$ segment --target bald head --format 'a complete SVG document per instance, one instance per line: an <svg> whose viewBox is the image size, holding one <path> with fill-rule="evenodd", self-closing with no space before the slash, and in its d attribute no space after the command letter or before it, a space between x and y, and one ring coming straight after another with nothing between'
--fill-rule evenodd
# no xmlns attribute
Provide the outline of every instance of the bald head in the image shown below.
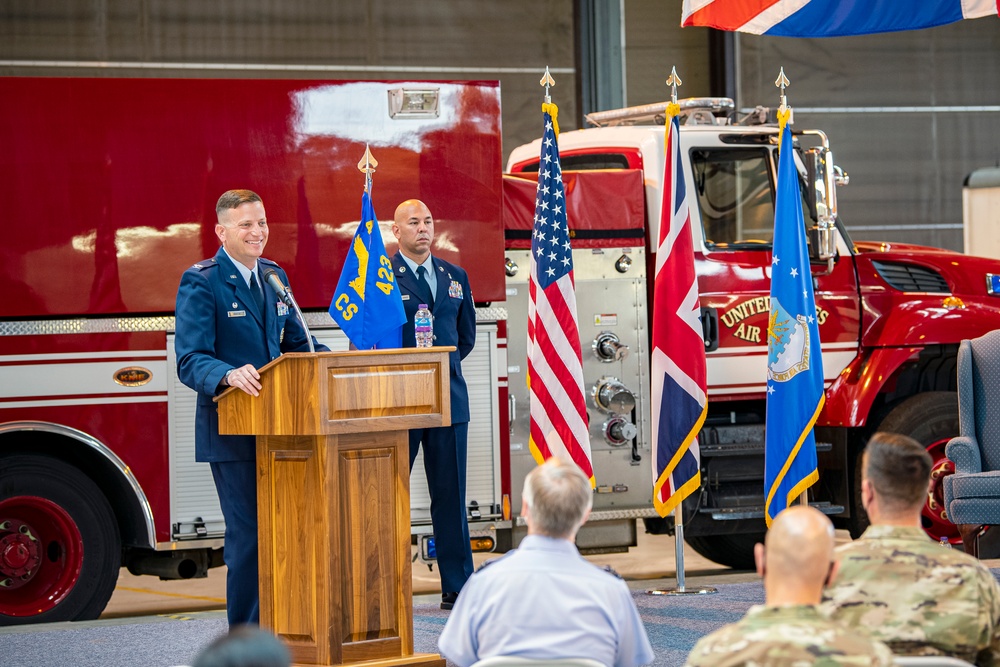
<svg viewBox="0 0 1000 667"><path fill-rule="evenodd" d="M823 587L830 576L834 553L834 529L829 519L816 509L800 504L781 511L766 534L765 545L758 545L758 569L762 571L769 604L815 604L819 602Z"/></svg>
<svg viewBox="0 0 1000 667"><path fill-rule="evenodd" d="M398 242L401 253L418 264L422 264L428 258L434 235L434 220L428 207L421 201L417 199L409 199L399 204L395 212L392 231Z"/></svg>

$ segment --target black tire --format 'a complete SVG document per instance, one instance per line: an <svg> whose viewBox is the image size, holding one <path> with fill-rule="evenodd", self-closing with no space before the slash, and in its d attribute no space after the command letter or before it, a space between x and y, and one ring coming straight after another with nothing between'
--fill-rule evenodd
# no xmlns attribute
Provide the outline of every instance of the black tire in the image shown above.
<svg viewBox="0 0 1000 667"><path fill-rule="evenodd" d="M19 533L37 537L38 559L32 561L31 575L0 593L0 626L34 623L96 619L104 609L115 588L121 564L121 542L116 518L108 501L94 481L69 464L48 456L19 454L0 458L0 527L7 526L7 537L14 536L11 526L25 526ZM9 570L2 577L12 578Z"/></svg>
<svg viewBox="0 0 1000 667"><path fill-rule="evenodd" d="M661 517L647 517L642 519L645 533L655 535L673 535L675 532L673 518Z"/></svg>
<svg viewBox="0 0 1000 667"><path fill-rule="evenodd" d="M702 556L717 563L739 570L755 570L754 551L754 545L764 541L765 533L759 533L749 533L714 535L691 537L685 537L685 542Z"/></svg>
<svg viewBox="0 0 1000 667"><path fill-rule="evenodd" d="M873 431L883 431L909 436L925 447L943 450L942 443L959 434L959 414L957 392L924 392L910 397L897 405L887 414ZM856 538L862 534L869 524L867 515L862 505L860 488L862 459L860 451L855 464L855 472L850 494L852 499L852 516L848 525L852 538ZM938 531L924 525L930 535L936 539L940 538ZM953 537L957 541L957 528Z"/></svg>

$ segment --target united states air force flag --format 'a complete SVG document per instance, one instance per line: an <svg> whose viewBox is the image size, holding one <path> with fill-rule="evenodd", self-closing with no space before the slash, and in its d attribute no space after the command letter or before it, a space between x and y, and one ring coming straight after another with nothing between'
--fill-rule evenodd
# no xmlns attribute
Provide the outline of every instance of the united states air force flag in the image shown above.
<svg viewBox="0 0 1000 667"><path fill-rule="evenodd" d="M360 350L401 347L402 327L406 319L405 312L368 191L363 193L361 221L354 236L342 270L329 312L353 344Z"/></svg>
<svg viewBox="0 0 1000 667"><path fill-rule="evenodd" d="M775 213L769 318L765 452L765 517L767 525L800 494L818 480L817 458L813 426L824 403L823 376L819 337L798 175L793 157L794 151L790 129L784 124L781 134Z"/></svg>

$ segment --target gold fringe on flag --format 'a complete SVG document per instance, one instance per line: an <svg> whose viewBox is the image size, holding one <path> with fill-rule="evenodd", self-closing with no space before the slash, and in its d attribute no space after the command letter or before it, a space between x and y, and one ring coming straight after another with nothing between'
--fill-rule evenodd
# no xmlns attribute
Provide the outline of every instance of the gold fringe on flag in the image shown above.
<svg viewBox="0 0 1000 667"><path fill-rule="evenodd" d="M553 130L557 138L559 134L559 128L557 119L558 113L558 106L554 103L542 103L542 109L543 113L547 113L551 116L553 124Z"/></svg>

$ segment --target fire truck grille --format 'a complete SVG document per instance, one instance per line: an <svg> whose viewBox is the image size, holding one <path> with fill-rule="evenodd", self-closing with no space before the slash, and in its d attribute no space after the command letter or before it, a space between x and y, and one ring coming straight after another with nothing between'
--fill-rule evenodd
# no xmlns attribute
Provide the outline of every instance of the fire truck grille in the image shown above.
<svg viewBox="0 0 1000 667"><path fill-rule="evenodd" d="M942 275L931 269L924 267L900 263L874 261L873 263L881 278L894 288L904 292L941 293L951 293L950 287Z"/></svg>

